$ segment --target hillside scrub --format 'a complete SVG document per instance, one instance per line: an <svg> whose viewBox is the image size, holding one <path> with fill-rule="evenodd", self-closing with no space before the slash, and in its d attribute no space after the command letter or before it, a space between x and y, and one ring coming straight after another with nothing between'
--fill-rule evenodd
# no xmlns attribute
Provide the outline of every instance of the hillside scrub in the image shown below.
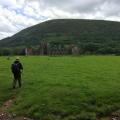
<svg viewBox="0 0 120 120"><path fill-rule="evenodd" d="M50 47L56 48L56 46L58 50L59 46L74 45L80 48L80 53L83 54L115 54L119 55L120 53L120 34L119 36L120 30L120 22L109 21L99 20L95 20L67 19L55 19L57 20L52 20L46 21L41 23L25 29L10 37L0 40L0 47L3 48L7 48L16 49L16 47L22 48L31 47L35 48L35 47L40 45L43 42L47 43L51 45ZM21 49L19 52L13 54L21 54ZM6 50L4 50L5 55L6 54ZM0 49L0 53L1 55L1 51Z"/></svg>

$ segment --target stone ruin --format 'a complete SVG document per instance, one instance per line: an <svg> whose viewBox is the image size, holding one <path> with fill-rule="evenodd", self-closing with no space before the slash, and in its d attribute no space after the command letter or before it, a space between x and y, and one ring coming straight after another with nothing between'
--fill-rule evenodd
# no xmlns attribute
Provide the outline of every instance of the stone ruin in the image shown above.
<svg viewBox="0 0 120 120"><path fill-rule="evenodd" d="M29 47L25 49L25 54L28 55L79 55L80 53L80 48L77 46L72 44L68 45L64 45L64 46L59 44L55 45L56 44L53 45L48 43L42 42L44 43L40 43L40 45L36 47Z"/></svg>

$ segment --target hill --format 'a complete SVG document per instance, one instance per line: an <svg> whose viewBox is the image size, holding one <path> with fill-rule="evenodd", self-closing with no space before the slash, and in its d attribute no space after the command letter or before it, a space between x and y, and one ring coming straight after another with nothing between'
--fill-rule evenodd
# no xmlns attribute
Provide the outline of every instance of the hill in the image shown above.
<svg viewBox="0 0 120 120"><path fill-rule="evenodd" d="M54 45L68 45L73 44L78 46L85 51L91 51L89 52L95 51L99 52L100 51L111 51L114 53L119 52L120 44L120 22L107 21L99 20L93 20L73 19L57 19L55 20L50 20L36 25L23 30L14 35L13 36L0 41L0 47L19 47L34 46L38 45L42 42L46 42L51 44ZM106 48L106 50L104 50L102 49Z"/></svg>

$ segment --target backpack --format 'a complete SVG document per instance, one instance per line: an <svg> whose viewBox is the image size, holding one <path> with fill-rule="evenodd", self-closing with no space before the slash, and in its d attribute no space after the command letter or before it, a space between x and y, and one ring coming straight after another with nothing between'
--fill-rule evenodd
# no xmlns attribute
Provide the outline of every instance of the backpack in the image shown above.
<svg viewBox="0 0 120 120"><path fill-rule="evenodd" d="M12 71L15 73L19 73L20 72L19 63L14 63L12 66Z"/></svg>

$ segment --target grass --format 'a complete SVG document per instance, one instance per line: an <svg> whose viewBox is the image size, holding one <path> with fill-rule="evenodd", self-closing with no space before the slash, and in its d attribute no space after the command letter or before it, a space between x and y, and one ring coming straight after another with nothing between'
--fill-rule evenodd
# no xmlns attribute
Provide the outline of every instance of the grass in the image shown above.
<svg viewBox="0 0 120 120"><path fill-rule="evenodd" d="M24 66L23 79L23 85L21 89L17 89L14 91L10 89L12 81L12 78L10 69L10 65L15 58L14 57L7 61L5 57L0 57L0 104L14 94L16 94L16 100L14 106L10 109L19 115L26 115L36 119L45 120L96 120L97 116L103 116L108 114L119 109L120 109L120 56L96 56L66 57L42 57L32 56L30 57L21 57L21 60Z"/></svg>

